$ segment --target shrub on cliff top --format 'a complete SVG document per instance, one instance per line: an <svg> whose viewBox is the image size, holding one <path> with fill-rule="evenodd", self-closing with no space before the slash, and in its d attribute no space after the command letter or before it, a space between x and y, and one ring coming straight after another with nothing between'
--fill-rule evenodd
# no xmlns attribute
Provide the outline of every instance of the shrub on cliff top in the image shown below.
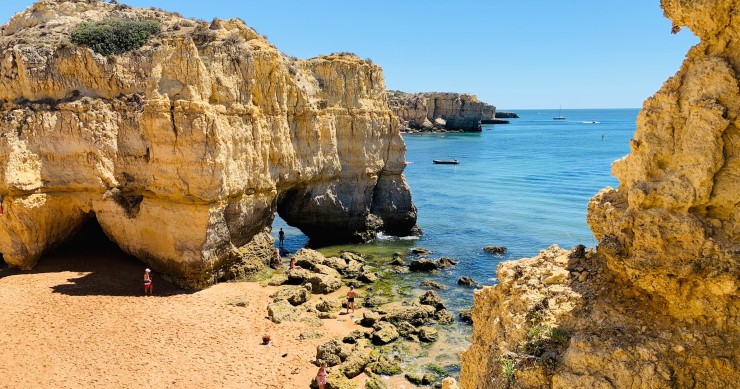
<svg viewBox="0 0 740 389"><path fill-rule="evenodd" d="M76 44L90 47L93 51L107 56L124 53L135 50L143 46L152 35L155 35L161 31L161 27L159 22L154 20L138 20L119 18L111 18L96 22L83 22L71 33L71 41Z"/></svg>

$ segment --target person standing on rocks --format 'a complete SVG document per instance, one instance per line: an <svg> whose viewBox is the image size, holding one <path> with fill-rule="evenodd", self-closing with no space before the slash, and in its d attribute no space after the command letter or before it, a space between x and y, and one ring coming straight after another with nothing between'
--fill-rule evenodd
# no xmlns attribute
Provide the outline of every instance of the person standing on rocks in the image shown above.
<svg viewBox="0 0 740 389"><path fill-rule="evenodd" d="M357 292L355 291L353 286L350 286L350 290L346 293L347 299L347 312L349 315L349 311L351 308L353 313L355 309L355 297L357 296Z"/></svg>
<svg viewBox="0 0 740 389"><path fill-rule="evenodd" d="M153 283L151 275L151 270L147 268L146 270L145 268L144 279L144 294L147 295L152 295L153 287Z"/></svg>
<svg viewBox="0 0 740 389"><path fill-rule="evenodd" d="M324 389L325 386L327 382L327 363L325 362L321 362L320 367L317 373L316 379L319 389Z"/></svg>
<svg viewBox="0 0 740 389"><path fill-rule="evenodd" d="M284 242L285 234L282 228L281 227L278 234L279 240L279 247L281 247L281 249L284 245Z"/></svg>

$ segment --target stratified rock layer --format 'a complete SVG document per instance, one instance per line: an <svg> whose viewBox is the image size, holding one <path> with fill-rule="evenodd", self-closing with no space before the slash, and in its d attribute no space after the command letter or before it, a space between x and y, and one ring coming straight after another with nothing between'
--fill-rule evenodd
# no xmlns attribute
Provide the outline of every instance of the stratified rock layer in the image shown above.
<svg viewBox="0 0 740 389"><path fill-rule="evenodd" d="M475 293L473 344L463 356L461 388L520 387L570 388L574 387L663 388L688 387L735 387L740 380L740 207L740 41L740 1L719 0L663 0L664 13L674 21L674 30L687 25L702 41L690 50L679 72L666 82L657 94L646 101L639 116L630 155L614 163L613 172L620 182L618 189L605 188L589 202L587 221L599 242L596 253L580 257L577 250L570 254L553 246L538 257L500 264L498 271L500 285Z"/></svg>
<svg viewBox="0 0 740 389"><path fill-rule="evenodd" d="M238 273L242 263L270 257L271 240L263 230L271 225L275 211L312 238L340 241L367 239L380 230L406 235L415 225L416 213L403 175L405 146L392 113L387 106L382 69L352 55L333 55L305 60L286 57L240 20L215 20L210 25L186 20L169 13L83 0L65 1L44 0L12 18L0 35L0 198L4 213L0 218L0 252L6 263L28 270L44 252L67 239L85 221L95 216L107 235L122 248L189 287L204 287L220 276ZM82 21L94 21L112 17L158 19L163 31L138 50L108 58L68 42L70 32Z"/></svg>
<svg viewBox="0 0 740 389"><path fill-rule="evenodd" d="M472 132L481 131L480 120L485 119L495 119L496 107L479 101L475 95L452 93L406 93L395 91L388 91L389 107L399 119L402 129L408 129L425 131L438 130L467 131Z"/></svg>

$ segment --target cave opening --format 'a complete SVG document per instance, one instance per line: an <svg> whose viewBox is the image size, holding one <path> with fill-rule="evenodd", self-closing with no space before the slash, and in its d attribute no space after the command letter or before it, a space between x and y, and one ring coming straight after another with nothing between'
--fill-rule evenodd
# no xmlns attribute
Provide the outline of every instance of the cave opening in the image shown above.
<svg viewBox="0 0 740 389"><path fill-rule="evenodd" d="M137 258L124 252L120 247L107 236L98 221L93 215L65 242L42 257L34 268L33 272L45 273L56 272L76 272L77 276L68 279L67 283L58 285L53 288L55 292L70 295L91 295L132 296L143 295L143 274L148 265ZM178 288L164 279L154 270L153 277L156 284L155 295L164 295L183 292Z"/></svg>
<svg viewBox="0 0 740 389"><path fill-rule="evenodd" d="M289 225L284 219L280 217L279 212L276 212L272 224L271 235L275 241L275 245L280 249L281 255L293 254L301 248L309 246L309 239L299 228ZM279 232L281 228L284 232L284 243L282 247L280 246L279 237Z"/></svg>

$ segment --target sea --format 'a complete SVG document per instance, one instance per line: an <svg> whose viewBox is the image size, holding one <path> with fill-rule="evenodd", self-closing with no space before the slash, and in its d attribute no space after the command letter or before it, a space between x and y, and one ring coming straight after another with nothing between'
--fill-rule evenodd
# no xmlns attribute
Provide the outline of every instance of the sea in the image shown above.
<svg viewBox="0 0 740 389"><path fill-rule="evenodd" d="M481 133L405 134L407 168L404 173L412 192L412 198L418 210L418 224L424 233L420 238L381 236L371 243L317 248L326 255L336 255L345 249L367 254L390 281L395 298L410 300L424 292L419 287L420 280L431 279L447 286L440 293L447 307L456 317L459 310L471 307L474 288L457 286L457 279L468 275L482 285L496 285L496 266L502 261L534 256L553 244L568 249L580 244L593 248L596 241L586 222L587 203L601 188L618 186L618 182L611 174L611 163L629 153L629 140L634 134L639 109L594 109L562 110L565 120L553 120L559 110L514 110L520 118L510 119L510 124L484 125ZM459 368L458 353L468 347L472 327L459 321L452 325L438 327L444 341L425 349L408 363L432 363L443 367L455 376ZM406 253L413 247L422 247L433 251L429 258L450 257L459 263L454 267L431 274L397 273L383 267L396 251ZM300 230L287 225L279 216L273 224L273 236L282 227L286 233L285 248L292 253L309 243ZM507 247L506 254L496 257L481 249L488 245ZM434 159L457 159L458 165L432 164Z"/></svg>

